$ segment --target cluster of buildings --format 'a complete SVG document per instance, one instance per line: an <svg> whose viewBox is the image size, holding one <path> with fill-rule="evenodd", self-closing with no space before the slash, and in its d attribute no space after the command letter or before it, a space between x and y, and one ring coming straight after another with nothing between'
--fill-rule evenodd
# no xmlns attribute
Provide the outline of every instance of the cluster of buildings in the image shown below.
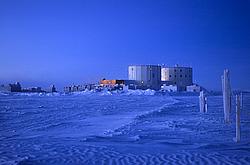
<svg viewBox="0 0 250 165"><path fill-rule="evenodd" d="M134 89L132 90L140 89L144 90L146 89L150 89L158 91L164 91L175 92L180 91L195 92L199 92L205 89L200 86L193 83L193 69L190 67L184 67L176 65L173 67L164 66L156 65L132 65L128 67L128 79L120 80L122 79L113 79L109 80L105 79L100 80L100 82L96 84L72 85L64 87L64 92L68 93L72 92L76 92L88 90L93 90L100 91L104 89L111 90L121 90ZM40 87L22 88L20 83L18 81L17 83L5 85L0 85L0 91L9 92L35 92L39 93L44 92L56 92L56 89L54 85L51 85L48 89L44 90Z"/></svg>
<svg viewBox="0 0 250 165"><path fill-rule="evenodd" d="M159 91L160 90L172 92L182 91L195 92L200 92L203 88L198 85L193 83L193 71L191 67L182 67L177 65L173 67L162 66L158 65L132 65L128 67L128 79L124 80L113 79L109 80L105 79L100 80L99 84L79 85L74 85L63 88L65 92L70 92L83 91L87 89L92 89L99 90L104 89L113 90L140 89L151 89Z"/></svg>
<svg viewBox="0 0 250 165"><path fill-rule="evenodd" d="M0 85L0 91L3 92L22 92L37 93L42 93L49 92L47 93L57 92L56 89L57 88L53 85L52 85L47 89L44 90L40 87L34 87L26 88L22 88L20 83L18 82L17 82L13 84L4 85Z"/></svg>
<svg viewBox="0 0 250 165"><path fill-rule="evenodd" d="M176 65L177 66L172 67L156 65L132 65L128 67L128 79L120 80L122 79L113 79L109 80L105 79L100 80L100 82L96 84L72 85L64 87L64 92L68 93L72 92L76 92L88 90L93 90L100 91L104 89L111 90L121 90L134 89L132 90L140 89L144 90L146 89L150 89L158 91L164 91L175 92L180 91L195 92L199 92L205 89L200 86L193 83L193 69L190 67L184 67ZM35 92L39 93L44 92L56 92L56 89L54 85L51 85L48 89L44 90L40 87L22 88L20 83L18 81L17 83L5 85L0 85L0 91L9 92Z"/></svg>

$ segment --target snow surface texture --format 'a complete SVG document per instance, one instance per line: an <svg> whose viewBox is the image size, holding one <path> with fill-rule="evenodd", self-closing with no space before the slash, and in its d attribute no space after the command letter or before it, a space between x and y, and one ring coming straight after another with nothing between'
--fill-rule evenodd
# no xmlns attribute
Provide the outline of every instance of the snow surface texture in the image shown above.
<svg viewBox="0 0 250 165"><path fill-rule="evenodd" d="M200 113L199 109L198 96L170 96L154 95L155 91L129 91L125 93L115 93L107 92L95 93L89 91L67 95L68 94L0 94L0 164L109 164L250 164L250 95L244 95L244 107L241 113L241 131L242 138L240 143L235 143L232 138L235 137L235 105L233 105L233 111L231 115L231 124L224 124L223 111L222 96L208 96L208 113Z"/></svg>

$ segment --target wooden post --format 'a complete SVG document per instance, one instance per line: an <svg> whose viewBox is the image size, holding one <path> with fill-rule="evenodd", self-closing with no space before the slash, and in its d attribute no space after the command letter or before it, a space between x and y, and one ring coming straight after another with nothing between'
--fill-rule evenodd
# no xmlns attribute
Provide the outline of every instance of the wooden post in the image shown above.
<svg viewBox="0 0 250 165"><path fill-rule="evenodd" d="M230 85L229 72L226 68L226 70L224 70L224 73L222 77L222 86L223 98L224 114L224 119L226 123L229 123L230 121L231 104L231 92Z"/></svg>
<svg viewBox="0 0 250 165"><path fill-rule="evenodd" d="M234 140L236 141L234 142L240 142L241 135L240 134L240 116L241 102L240 96L238 93L236 96L236 136Z"/></svg>

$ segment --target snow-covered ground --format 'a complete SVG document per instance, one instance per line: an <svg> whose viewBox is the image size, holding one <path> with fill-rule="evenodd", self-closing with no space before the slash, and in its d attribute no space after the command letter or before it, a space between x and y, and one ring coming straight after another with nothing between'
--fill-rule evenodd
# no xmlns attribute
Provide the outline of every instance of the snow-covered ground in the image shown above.
<svg viewBox="0 0 250 165"><path fill-rule="evenodd" d="M208 114L203 114L199 113L198 101L198 96L180 96L158 95L153 91L130 91L123 93L112 93L108 91L99 93L87 92L69 94L0 94L0 164L99 164L218 164L250 164L250 95L244 95L244 107L241 114L242 142L236 143L232 140L235 135L235 105L233 105L233 109L231 117L232 121L231 124L225 124L223 120L222 96L208 96Z"/></svg>

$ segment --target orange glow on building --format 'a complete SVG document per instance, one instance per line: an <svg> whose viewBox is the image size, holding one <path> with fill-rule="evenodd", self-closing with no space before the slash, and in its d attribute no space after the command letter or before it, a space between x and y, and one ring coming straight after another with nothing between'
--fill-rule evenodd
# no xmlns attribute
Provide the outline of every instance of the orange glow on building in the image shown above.
<svg viewBox="0 0 250 165"><path fill-rule="evenodd" d="M113 85L111 86L118 84L119 85L124 84L124 80L101 80L100 83L100 85Z"/></svg>

